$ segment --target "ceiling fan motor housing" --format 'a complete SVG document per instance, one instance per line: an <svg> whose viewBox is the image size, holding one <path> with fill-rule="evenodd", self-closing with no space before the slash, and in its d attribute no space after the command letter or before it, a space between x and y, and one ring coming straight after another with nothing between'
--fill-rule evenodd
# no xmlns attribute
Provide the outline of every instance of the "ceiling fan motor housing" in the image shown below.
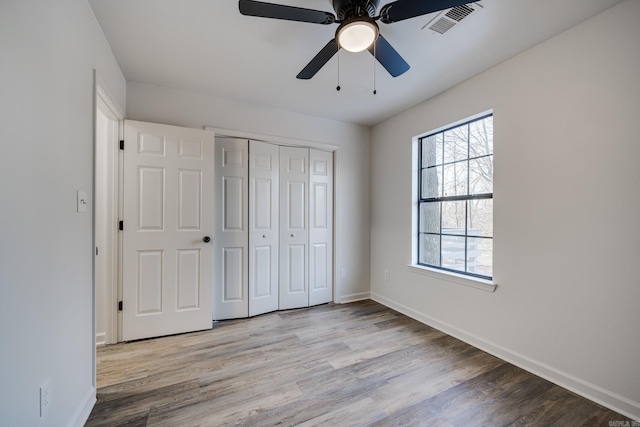
<svg viewBox="0 0 640 427"><path fill-rule="evenodd" d="M338 21L345 21L354 17L363 17L361 16L372 18L375 16L380 0L333 0L333 5Z"/></svg>

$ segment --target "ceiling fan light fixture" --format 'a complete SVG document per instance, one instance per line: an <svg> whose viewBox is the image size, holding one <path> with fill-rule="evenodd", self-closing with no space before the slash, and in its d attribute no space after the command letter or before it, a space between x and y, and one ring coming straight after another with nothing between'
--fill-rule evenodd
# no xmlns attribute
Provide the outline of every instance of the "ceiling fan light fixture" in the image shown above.
<svg viewBox="0 0 640 427"><path fill-rule="evenodd" d="M340 47L351 52L360 52L366 49L378 38L379 30L377 24L370 18L359 17L352 20L347 21L340 25L336 33L336 38Z"/></svg>

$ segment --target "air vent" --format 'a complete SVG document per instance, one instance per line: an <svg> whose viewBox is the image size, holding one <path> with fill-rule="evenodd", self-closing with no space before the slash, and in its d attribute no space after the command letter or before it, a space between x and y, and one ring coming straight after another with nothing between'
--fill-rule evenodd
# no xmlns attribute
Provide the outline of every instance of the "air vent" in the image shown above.
<svg viewBox="0 0 640 427"><path fill-rule="evenodd" d="M478 1L467 5L456 6L456 7L441 12L437 15L422 28L423 29L427 28L432 31L439 34L444 34L447 32L474 12L483 7Z"/></svg>
<svg viewBox="0 0 640 427"><path fill-rule="evenodd" d="M459 22L475 10L466 5L460 5L462 6L457 6L445 13L445 16L458 22Z"/></svg>
<svg viewBox="0 0 640 427"><path fill-rule="evenodd" d="M456 24L450 20L444 18L440 18L432 25L428 28L438 33L443 34L453 27Z"/></svg>

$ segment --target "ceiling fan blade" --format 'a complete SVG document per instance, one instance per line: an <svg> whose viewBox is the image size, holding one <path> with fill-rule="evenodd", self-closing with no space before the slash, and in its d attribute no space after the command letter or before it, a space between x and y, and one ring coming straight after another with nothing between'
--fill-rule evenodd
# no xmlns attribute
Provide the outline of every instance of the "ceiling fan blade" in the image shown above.
<svg viewBox="0 0 640 427"><path fill-rule="evenodd" d="M322 24L326 25L335 22L335 16L329 12L302 8L290 6L274 4L251 0L239 0L239 9L241 14L251 16L286 20Z"/></svg>
<svg viewBox="0 0 640 427"><path fill-rule="evenodd" d="M472 1L466 0L398 0L384 6L380 11L380 20L386 24L392 23L419 16L462 5L472 3Z"/></svg>
<svg viewBox="0 0 640 427"><path fill-rule="evenodd" d="M335 39L331 39L322 49L307 65L296 77L299 79L311 79L333 56L338 52L339 48L338 44Z"/></svg>
<svg viewBox="0 0 640 427"><path fill-rule="evenodd" d="M409 70L410 66L390 44L382 35L379 35L375 43L375 44L368 48L369 52L374 55L380 64L389 72L392 77L396 77L404 73ZM375 45L375 53L374 51L374 47Z"/></svg>

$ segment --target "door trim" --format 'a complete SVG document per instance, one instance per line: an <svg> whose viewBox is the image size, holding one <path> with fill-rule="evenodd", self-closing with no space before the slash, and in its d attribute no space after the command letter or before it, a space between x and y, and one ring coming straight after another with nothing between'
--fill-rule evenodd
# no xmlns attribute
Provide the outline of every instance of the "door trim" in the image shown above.
<svg viewBox="0 0 640 427"><path fill-rule="evenodd" d="M105 84L95 68L93 74L94 91L92 116L93 120L92 187L92 250L93 254L92 259L92 329L93 387L96 388L96 369L97 365L96 350L96 315L97 311L96 292L96 260L95 256L96 240L96 213L97 157L98 152L97 147L98 142L97 133L97 114L98 108L118 122L118 139L122 135L125 116L124 111L114 100L107 89ZM115 228L110 236L112 249L111 254L113 254L108 264L111 271L113 280L108 286L107 293L111 296L105 304L112 304L112 300L116 300L119 290L120 276L119 272L120 264L119 260L120 248L119 237ZM114 183L113 188L115 192L111 196L113 213L118 219L121 206L119 197L121 185L120 174L120 155L114 146L116 153L113 159L113 170L109 171L114 175L107 178ZM105 343L114 343L118 341L119 326L117 313L115 309L115 301L110 309L106 310L107 323L108 327L105 333Z"/></svg>
<svg viewBox="0 0 640 427"><path fill-rule="evenodd" d="M224 137L229 137L252 140L274 144L282 146L286 146L306 148L313 148L328 151L336 152L339 148L338 146L317 141L298 139L274 135L256 133L206 126L203 129L214 131L217 136Z"/></svg>
<svg viewBox="0 0 640 427"><path fill-rule="evenodd" d="M116 227L112 227L107 236L107 246L102 253L106 258L107 269L110 271L111 283L107 283L107 300L102 302L105 315L105 343L110 344L118 342L119 322L116 308L118 295L119 281L119 238ZM93 244L95 252L97 227L96 220L96 194L98 181L97 172L98 153L97 114L99 108L106 117L117 121L118 128L116 139L121 139L125 115L109 95L101 81L99 75L95 72L94 139L93 214ZM113 146L109 152L111 167L106 170L106 181L108 181L113 192L107 196L107 206L111 217L115 220L119 218L120 210L120 154L115 140ZM95 267L96 261L94 255L94 301L95 299ZM96 313L94 312L94 323ZM96 306L94 311L98 310Z"/></svg>

